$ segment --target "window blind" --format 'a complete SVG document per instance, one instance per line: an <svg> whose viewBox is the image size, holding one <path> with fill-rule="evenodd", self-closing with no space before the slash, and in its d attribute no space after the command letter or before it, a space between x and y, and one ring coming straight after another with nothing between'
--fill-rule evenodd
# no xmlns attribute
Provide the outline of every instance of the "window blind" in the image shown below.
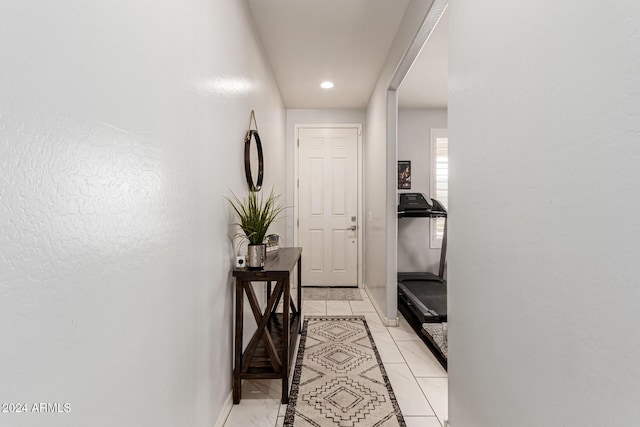
<svg viewBox="0 0 640 427"><path fill-rule="evenodd" d="M448 210L448 179L449 175L448 154L448 138L447 129L431 129L431 197L442 203L444 207ZM445 220L442 218L432 219L431 234L431 248L441 248L442 240L444 233L444 228Z"/></svg>

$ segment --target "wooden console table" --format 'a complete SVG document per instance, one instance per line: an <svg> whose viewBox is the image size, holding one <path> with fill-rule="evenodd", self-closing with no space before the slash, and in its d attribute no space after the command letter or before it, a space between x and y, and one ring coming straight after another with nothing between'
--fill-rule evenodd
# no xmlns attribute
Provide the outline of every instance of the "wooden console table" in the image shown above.
<svg viewBox="0 0 640 427"><path fill-rule="evenodd" d="M295 346L295 340L300 330L301 306L301 248L282 248L267 255L264 270L252 270L245 268L235 268L232 275L236 278L235 311L235 332L233 386L233 404L239 403L241 398L241 379L282 379L282 394L281 403L288 403L288 379ZM257 324L257 329L243 354L243 315L244 293L246 293L253 315ZM252 282L267 282L267 302L264 312L260 308ZM297 306L291 298L290 289L290 279L292 271L297 264L298 269L297 280ZM276 313L279 303L282 298L282 313ZM271 291L272 282L275 282L275 288Z"/></svg>

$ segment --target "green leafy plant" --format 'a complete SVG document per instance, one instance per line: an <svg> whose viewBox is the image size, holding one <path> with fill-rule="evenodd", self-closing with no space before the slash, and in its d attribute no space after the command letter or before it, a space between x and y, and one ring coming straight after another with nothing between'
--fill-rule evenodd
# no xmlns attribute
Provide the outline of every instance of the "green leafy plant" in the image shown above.
<svg viewBox="0 0 640 427"><path fill-rule="evenodd" d="M244 234L239 233L238 235L247 239L250 244L262 244L266 235L269 227L278 217L285 208L277 203L280 196L274 194L272 190L267 198L262 195L258 196L258 192L248 191L247 198L242 200L233 193L231 197L226 198L230 203L237 215L239 220L236 224L243 230Z"/></svg>

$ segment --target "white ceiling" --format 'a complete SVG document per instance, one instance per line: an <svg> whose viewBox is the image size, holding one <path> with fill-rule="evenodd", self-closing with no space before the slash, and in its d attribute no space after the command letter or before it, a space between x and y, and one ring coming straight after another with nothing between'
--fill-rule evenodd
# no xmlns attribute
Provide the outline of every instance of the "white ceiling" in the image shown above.
<svg viewBox="0 0 640 427"><path fill-rule="evenodd" d="M248 0L282 95L286 108L315 109L365 108L410 0ZM432 108L446 106L446 75L447 71L446 46L448 31L439 24L421 54L427 64L414 64L399 91L401 108ZM321 89L319 85L324 80L334 81L335 87L330 90ZM431 44L444 38L445 46L429 48ZM442 55L443 51L446 58L431 58L432 55ZM432 84L427 79L435 79Z"/></svg>
<svg viewBox="0 0 640 427"><path fill-rule="evenodd" d="M267 54L287 108L362 108L366 106L406 9L408 0L248 0ZM324 79L335 82L335 87L330 90L321 89L319 85Z"/></svg>

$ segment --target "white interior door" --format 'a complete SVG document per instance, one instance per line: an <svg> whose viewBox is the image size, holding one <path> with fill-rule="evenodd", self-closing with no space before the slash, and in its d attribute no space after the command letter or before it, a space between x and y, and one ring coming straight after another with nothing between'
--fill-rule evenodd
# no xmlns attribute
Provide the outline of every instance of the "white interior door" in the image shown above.
<svg viewBox="0 0 640 427"><path fill-rule="evenodd" d="M322 286L357 286L358 232L358 199L357 195L358 183L358 128L298 128L299 149L298 154L298 194L299 244L303 249L303 268L302 277L303 285Z"/></svg>

